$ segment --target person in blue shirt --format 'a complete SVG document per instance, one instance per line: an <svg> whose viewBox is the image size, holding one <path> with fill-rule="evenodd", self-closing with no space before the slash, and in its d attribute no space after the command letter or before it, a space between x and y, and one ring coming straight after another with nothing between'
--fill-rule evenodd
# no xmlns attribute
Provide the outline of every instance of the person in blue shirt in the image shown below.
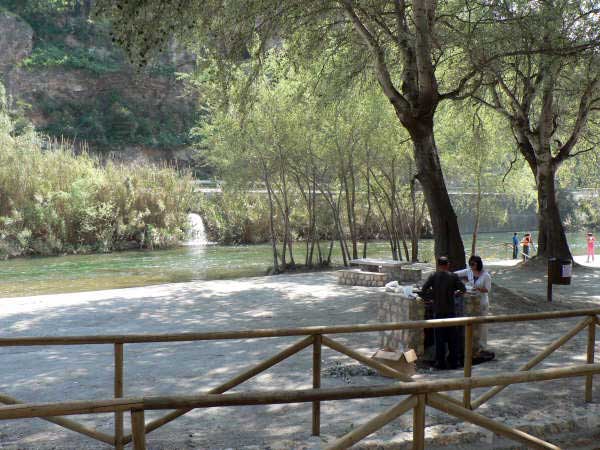
<svg viewBox="0 0 600 450"><path fill-rule="evenodd" d="M518 237L516 232L515 232L512 239L513 251L513 259L517 259L518 257L518 249L520 241Z"/></svg>

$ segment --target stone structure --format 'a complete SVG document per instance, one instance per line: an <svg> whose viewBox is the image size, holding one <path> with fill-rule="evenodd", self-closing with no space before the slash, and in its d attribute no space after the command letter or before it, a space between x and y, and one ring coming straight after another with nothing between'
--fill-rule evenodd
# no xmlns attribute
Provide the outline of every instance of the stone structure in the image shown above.
<svg viewBox="0 0 600 450"><path fill-rule="evenodd" d="M351 260L351 264L360 267L360 269L345 269L337 272L337 276L338 284L348 285L369 286L380 287L391 281L397 281L400 283L415 283L421 280L422 274L422 269L412 266L407 262L367 259Z"/></svg>
<svg viewBox="0 0 600 450"><path fill-rule="evenodd" d="M424 320L426 311L425 304L422 298L410 298L401 293L387 292L383 292L378 301L377 314L377 321L385 323ZM411 349L416 351L418 357L422 357L424 353L424 332L420 329L411 329L407 330L388 330L380 332L380 348L404 351Z"/></svg>
<svg viewBox="0 0 600 450"><path fill-rule="evenodd" d="M363 271L359 269L347 269L343 270L340 270L336 272L338 284L356 286L379 287L383 287L387 281L388 274L384 273Z"/></svg>
<svg viewBox="0 0 600 450"><path fill-rule="evenodd" d="M415 283L420 281L422 277L422 271L420 268L408 266L405 266L400 269L398 278L393 278L400 283Z"/></svg>
<svg viewBox="0 0 600 450"><path fill-rule="evenodd" d="M429 319L431 314L421 297L409 298L402 293L388 292L383 292L378 301L377 320L383 323L412 321ZM405 351L413 348L417 353L418 357L422 358L429 353L426 349L433 344L433 329L410 329L408 330L389 330L380 332L380 348ZM465 294L463 298L463 316L480 316L480 294ZM474 353L485 348L487 343L481 335L481 325L473 325L473 333Z"/></svg>

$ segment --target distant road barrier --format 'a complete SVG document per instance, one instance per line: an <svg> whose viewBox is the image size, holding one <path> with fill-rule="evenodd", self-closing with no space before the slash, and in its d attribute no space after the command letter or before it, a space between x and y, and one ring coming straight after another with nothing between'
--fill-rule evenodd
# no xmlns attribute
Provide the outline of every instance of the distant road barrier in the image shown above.
<svg viewBox="0 0 600 450"><path fill-rule="evenodd" d="M580 310L494 316L457 318L393 323L231 331L197 333L1 338L0 347L25 346L114 344L114 398L101 400L31 404L23 404L8 395L0 395L0 401L6 405L0 407L0 420L30 418L41 418L121 449L131 441L135 450L146 450L146 434L196 408L312 402L312 435L320 435L320 402L405 395L409 396L329 445L328 450L347 448L408 411L413 410L413 449L424 449L425 411L426 405L468 422L475 424L533 448L558 449L555 445L486 417L473 411L512 384L575 377L585 377L584 396L586 402L592 402L593 375L600 373L600 364L594 364L596 336L595 332L599 322L600 309ZM198 395L124 398L123 373L123 349L125 344L219 340L283 337L300 335L300 340L273 356L246 370L207 392ZM374 360L332 339L326 335L436 327L465 326L465 346L464 377L427 381L414 381L392 368ZM514 372L504 372L489 376L472 377L473 325L561 319L583 317L579 323ZM238 392L225 393L307 347L313 347L313 389ZM321 361L322 345L332 349L400 381L384 385L321 389ZM586 364L534 371L530 370L586 328L587 330ZM115 413L114 436L84 426L63 416L96 413ZM175 410L158 419L145 423L144 414L148 410ZM132 433L125 436L123 424L124 413L130 411L132 423ZM491 387L485 394L472 401L470 396L473 388ZM462 402L443 392L463 390Z"/></svg>

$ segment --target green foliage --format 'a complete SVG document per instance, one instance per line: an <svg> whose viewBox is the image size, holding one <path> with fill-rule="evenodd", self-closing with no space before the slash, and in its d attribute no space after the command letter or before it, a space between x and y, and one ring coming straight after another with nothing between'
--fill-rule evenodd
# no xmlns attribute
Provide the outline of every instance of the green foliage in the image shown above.
<svg viewBox="0 0 600 450"><path fill-rule="evenodd" d="M90 90L99 85L97 92L75 98L51 95L44 92L36 92L32 103L35 110L45 117L44 126L38 128L40 132L56 137L88 142L100 150L115 150L122 146L139 145L155 148L171 148L189 145L188 132L195 120L194 113L187 102L165 101L157 108L150 107L142 89L127 91L127 80L133 80L135 76L121 49L113 44L110 34L110 25L102 21L89 19L89 8L93 2L86 0L57 0L51 1L23 0L0 0L0 6L18 15L30 24L34 31L34 46L31 55L20 62L22 66L31 71L55 70L54 75L74 70L88 72L75 76L86 81ZM175 79L176 68L170 63L158 60L149 65L143 76ZM112 90L104 88L99 78L113 74L119 82Z"/></svg>
<svg viewBox="0 0 600 450"><path fill-rule="evenodd" d="M5 114L0 114L0 183L0 256L15 256L25 254L57 254L74 252L107 251L133 246L153 248L171 246L184 239L188 227L187 214L195 201L191 177L178 175L173 169L148 166L127 167L110 163L104 166L87 154L74 155L71 148L51 142L32 132L14 137Z"/></svg>
<svg viewBox="0 0 600 450"><path fill-rule="evenodd" d="M44 45L37 45L30 56L22 61L21 65L30 70L41 68L47 69L48 68L60 67L68 69L76 69L87 70L98 76L109 73L116 72L122 69L121 63L111 56L104 56L93 49L75 48L71 48L58 44L48 44Z"/></svg>
<svg viewBox="0 0 600 450"><path fill-rule="evenodd" d="M206 197L200 204L200 213L203 218L208 236L211 241L226 244L249 244L266 242L269 238L268 209L265 196L242 192L230 191L226 190L223 194Z"/></svg>
<svg viewBox="0 0 600 450"><path fill-rule="evenodd" d="M19 13L30 25L35 33L34 47L31 55L20 63L29 70L56 68L86 70L92 74L98 76L119 71L125 67L125 61L122 51L113 47L110 40L108 27L101 22L95 23L88 21L86 17L74 14L74 7L76 2L62 1L40 3L28 1L20 7L5 1L12 11Z"/></svg>
<svg viewBox="0 0 600 450"><path fill-rule="evenodd" d="M573 206L563 213L563 217L565 217L565 225L568 230L597 230L600 223L600 198L596 190L595 195L580 200L570 205Z"/></svg>
<svg viewBox="0 0 600 450"><path fill-rule="evenodd" d="M460 228L464 231L473 229L476 214L480 214L481 228L499 230L505 225L517 229L528 228L529 224L508 223L508 210L514 212L535 209L535 181L525 162L517 158L517 149L507 124L503 121L499 121L492 111L481 107L475 107L467 102L442 105L437 115L436 130L437 140L448 185L464 194L453 197L453 203L458 214L463 219ZM481 194L480 204L477 205L477 194Z"/></svg>
<svg viewBox="0 0 600 450"><path fill-rule="evenodd" d="M278 242L299 238L313 241L327 239L363 239L387 237L391 231L384 225L388 219L405 232L413 225L401 220L402 213L410 217L411 201L407 186L414 173L410 149L391 109L379 107L380 95L372 84L358 82L342 90L329 90L327 86L317 84L314 74L332 69L318 62L312 67L295 68L286 62L284 54L273 52L264 62L264 74L254 81L248 95L239 95L245 79L234 81L228 102L217 104L208 120L196 131L205 138L202 152L209 164L217 168L219 178L225 181L223 198L214 201L211 211L204 215L209 230L217 230L211 238L237 241L242 238L249 223L243 221L243 215L249 204L256 205L252 192L262 192L262 206L248 222L258 230L255 235L273 238ZM200 83L208 84L208 91L221 83L206 71L201 76ZM416 234L423 228L424 217L420 217ZM271 215L274 223L273 234L268 228ZM422 195L417 194L417 203L422 204ZM375 203L381 203L382 209L376 208ZM267 204L270 195L273 205ZM232 202L232 197L241 203ZM338 232L338 222L342 236Z"/></svg>
<svg viewBox="0 0 600 450"><path fill-rule="evenodd" d="M177 105L167 105L163 108L149 113L146 105L134 96L125 96L116 91L107 91L88 99L72 100L51 98L44 93L37 93L35 99L37 106L49 120L45 127L40 127L40 131L46 134L80 140L84 140L102 148L117 148L123 145L143 145L156 148L188 145L190 141L186 131L192 125L193 115L177 109Z"/></svg>

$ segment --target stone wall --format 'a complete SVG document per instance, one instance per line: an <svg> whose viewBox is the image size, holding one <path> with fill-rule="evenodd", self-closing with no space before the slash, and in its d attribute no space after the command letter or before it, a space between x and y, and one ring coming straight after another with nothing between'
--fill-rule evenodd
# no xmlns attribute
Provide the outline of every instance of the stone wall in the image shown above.
<svg viewBox="0 0 600 450"><path fill-rule="evenodd" d="M383 292L378 301L377 314L377 320L384 323L423 320L425 316L425 306L424 301L420 298L411 299L400 293L387 292ZM404 351L414 349L420 358L424 353L424 335L423 330L417 329L410 329L408 330L388 330L380 332L380 348Z"/></svg>
<svg viewBox="0 0 600 450"><path fill-rule="evenodd" d="M408 267L396 267L382 266L379 272L366 271L359 269L343 269L336 272L338 284L346 285L376 287L382 287L387 283L394 280L403 283L415 283L420 281L422 276L422 271L420 268Z"/></svg>
<svg viewBox="0 0 600 450"><path fill-rule="evenodd" d="M346 269L344 270L340 270L336 272L338 284L354 286L383 287L387 281L388 274L384 273L362 271L359 269Z"/></svg>
<svg viewBox="0 0 600 450"><path fill-rule="evenodd" d="M383 292L378 300L377 313L377 321L385 323L425 320L426 316L425 302L420 298L409 298L401 293ZM413 348L421 359L426 354L425 341L425 333L423 329L412 329L408 330L388 330L380 332L380 348L405 351ZM468 294L463 297L463 316L479 316L481 312L480 301L480 296L476 294ZM482 336L481 325L474 325L473 333L474 352L487 346L486 335ZM457 308L457 315L460 313Z"/></svg>

